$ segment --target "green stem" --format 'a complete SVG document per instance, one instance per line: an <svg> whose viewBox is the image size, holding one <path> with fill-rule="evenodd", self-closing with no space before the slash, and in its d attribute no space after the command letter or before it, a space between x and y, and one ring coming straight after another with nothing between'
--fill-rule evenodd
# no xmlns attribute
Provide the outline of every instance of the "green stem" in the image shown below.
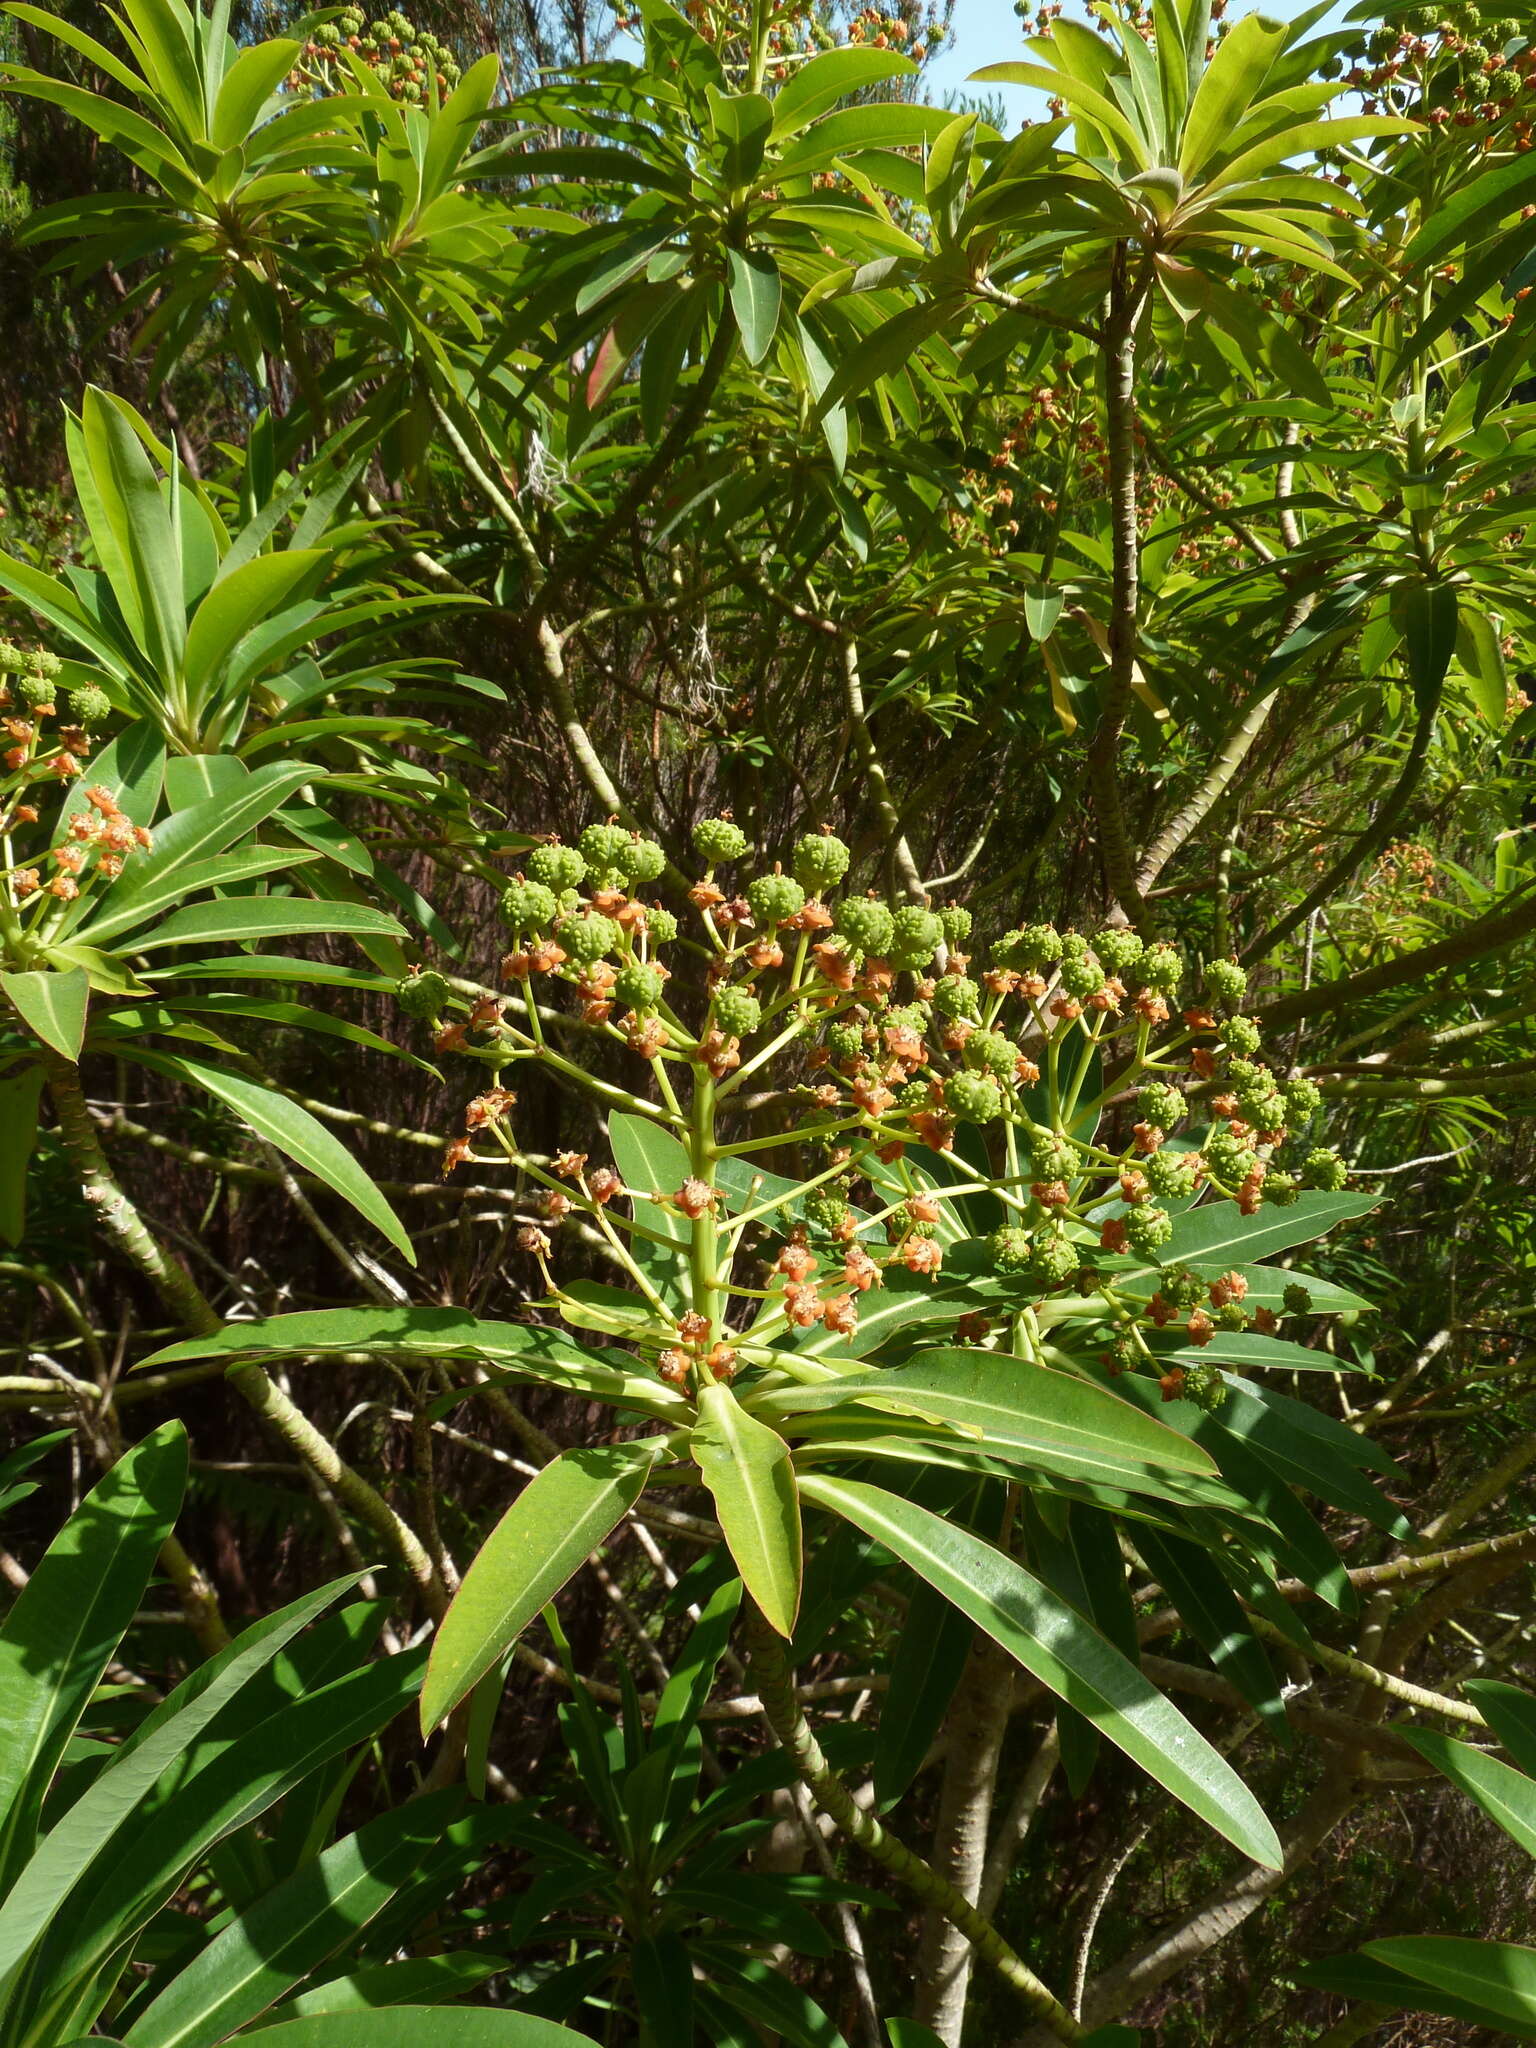
<svg viewBox="0 0 1536 2048"><path fill-rule="evenodd" d="M977 1954L998 1972L1058 2041L1083 2041L1087 2032L963 1893L896 1838L874 1814L863 1810L830 1766L798 1701L784 1643L754 1608L749 1614L751 1664L767 1722L815 1801L852 1840L924 1902L932 1905L974 1944Z"/></svg>

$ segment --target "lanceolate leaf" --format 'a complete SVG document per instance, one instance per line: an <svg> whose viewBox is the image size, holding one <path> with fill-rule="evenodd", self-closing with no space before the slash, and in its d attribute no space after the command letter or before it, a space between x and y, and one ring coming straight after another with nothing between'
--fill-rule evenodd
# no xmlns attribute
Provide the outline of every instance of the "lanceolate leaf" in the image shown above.
<svg viewBox="0 0 1536 2048"><path fill-rule="evenodd" d="M92 1865L46 1933L39 1948L38 1982L69 1975L86 1982L161 1909L208 1850L256 1817L355 1743L370 1739L404 1708L419 1684L424 1658L419 1651L406 1651L351 1669L342 1677L308 1692L252 1726L177 1783L99 1869Z"/></svg>
<svg viewBox="0 0 1536 2048"><path fill-rule="evenodd" d="M35 971L0 973L0 987L30 1032L72 1064L78 1059L84 1035L90 987L89 976L84 967L74 967L61 972Z"/></svg>
<svg viewBox="0 0 1536 2048"><path fill-rule="evenodd" d="M1289 1746L1290 1734L1279 1689L1265 1650L1248 1626L1238 1599L1216 1565L1198 1545L1185 1543L1148 1527L1136 1530L1135 1541L1140 1554L1219 1673L1235 1685L1282 1743Z"/></svg>
<svg viewBox="0 0 1536 2048"><path fill-rule="evenodd" d="M429 2041L433 2048L583 2048L586 2038L547 2020L520 2013L481 2008L452 2010L400 2006L374 2011L314 2015L261 2029L263 2048L421 2048Z"/></svg>
<svg viewBox="0 0 1536 2048"><path fill-rule="evenodd" d="M642 1493L662 1439L652 1437L638 1444L570 1449L552 1462L519 1494L473 1561L435 1637L421 1699L421 1726L427 1733L462 1699L602 1542Z"/></svg>
<svg viewBox="0 0 1536 2048"><path fill-rule="evenodd" d="M937 1736L964 1667L973 1633L969 1618L924 1579L916 1581L889 1675L889 1685L881 1710L873 1768L873 1780L878 1806L888 1808L908 1790Z"/></svg>
<svg viewBox="0 0 1536 2048"><path fill-rule="evenodd" d="M278 936L340 934L356 937L402 938L404 928L389 914L365 905L284 897L237 897L188 907L173 914L146 935L134 939L129 951L144 952L174 945L199 945L223 942L254 943Z"/></svg>
<svg viewBox="0 0 1536 2048"><path fill-rule="evenodd" d="M1418 582L1409 587L1403 604L1402 619L1408 666L1416 701L1422 709L1436 702L1457 644L1458 600L1455 587L1446 582Z"/></svg>
<svg viewBox="0 0 1536 2048"><path fill-rule="evenodd" d="M1515 1687L1497 1680L1476 1679L1467 1681L1466 1689L1514 1761L1527 1775L1536 1781L1536 1699Z"/></svg>
<svg viewBox="0 0 1536 2048"><path fill-rule="evenodd" d="M615 1165L626 1185L635 1221L675 1242L677 1250L636 1235L630 1252L665 1301L680 1310L687 1306L682 1293L692 1226L675 1208L666 1207L649 1197L676 1192L692 1171L688 1152L679 1140L647 1119L620 1110L610 1118L610 1141Z"/></svg>
<svg viewBox="0 0 1536 2048"><path fill-rule="evenodd" d="M189 1463L185 1432L175 1422L165 1424L113 1466L66 1524L29 1580L0 1630L0 1799L0 1888L7 1888L32 1850L38 1812L58 1761L125 1628L140 1604L157 1553L180 1508Z"/></svg>
<svg viewBox="0 0 1536 2048"><path fill-rule="evenodd" d="M772 256L764 250L737 251L728 250L730 300L748 362L755 366L763 360L771 347L778 322L782 293L780 274Z"/></svg>
<svg viewBox="0 0 1536 2048"><path fill-rule="evenodd" d="M1024 1666L1088 1719L1162 1785L1245 1854L1275 1870L1283 1864L1278 1838L1256 1801L1227 1763L1139 1671L1080 1616L1007 1556L968 1530L913 1503L866 1484L806 1473L800 1479L804 1497L852 1521L891 1550L948 1597Z"/></svg>
<svg viewBox="0 0 1536 2048"><path fill-rule="evenodd" d="M178 1076L227 1104L259 1135L308 1172L322 1180L379 1230L412 1266L417 1262L410 1238L390 1205L339 1139L306 1110L288 1098L232 1072L169 1053L147 1053L141 1047L132 1055L143 1065Z"/></svg>
<svg viewBox="0 0 1536 2048"><path fill-rule="evenodd" d="M1340 1223L1367 1213L1378 1205L1376 1198L1345 1193L1307 1192L1285 1209L1265 1207L1252 1217L1244 1217L1235 1203L1223 1201L1203 1205L1175 1218L1172 1237L1158 1255L1161 1265L1259 1260L1323 1235Z"/></svg>
<svg viewBox="0 0 1536 2048"><path fill-rule="evenodd" d="M1379 1940L1366 1945L1366 1954L1439 1991L1482 2009L1494 2024L1502 2017L1530 2026L1536 2023L1536 1949L1506 1943L1451 1936L1418 1936Z"/></svg>
<svg viewBox="0 0 1536 2048"><path fill-rule="evenodd" d="M747 1590L772 1626L787 1639L792 1633L801 1595L802 1543L799 1505L789 1447L778 1433L748 1413L724 1384L705 1387L699 1395L699 1420L690 1442L704 1481L711 1491L728 1546Z"/></svg>
<svg viewBox="0 0 1536 2048"><path fill-rule="evenodd" d="M1430 1729L1403 1729L1404 1736L1421 1754L1482 1808L1529 1856L1536 1857L1536 1781L1499 1759Z"/></svg>
<svg viewBox="0 0 1536 2048"><path fill-rule="evenodd" d="M940 1418L986 1441L1039 1460L1048 1469L1104 1483L1132 1484L1148 1469L1214 1475L1214 1462L1201 1448L1094 1382L1004 1354L973 1349L926 1351L906 1366L818 1387L798 1388L773 1398L774 1408L787 1413L869 1405Z"/></svg>
<svg viewBox="0 0 1536 2048"><path fill-rule="evenodd" d="M56 1822L0 1907L0 1974L10 1969L47 1925L72 1886L128 1820L168 1768L185 1755L206 1725L310 1623L357 1581L358 1573L334 1580L255 1625L193 1673L143 1723L63 1817Z"/></svg>
<svg viewBox="0 0 1536 2048"><path fill-rule="evenodd" d="M431 1793L384 1813L308 1862L261 1897L203 1948L136 2020L124 2036L125 2048L209 2048L249 2022L359 1933L415 1871L462 1803L461 1791Z"/></svg>
<svg viewBox="0 0 1536 2048"><path fill-rule="evenodd" d="M685 1420L692 1412L684 1397L651 1374L625 1370L626 1353L586 1351L561 1331L538 1325L478 1321L468 1310L424 1307L369 1306L355 1309L304 1312L247 1323L231 1323L206 1336L184 1340L140 1361L135 1370L202 1357L277 1357L365 1351L419 1362L453 1356L477 1359L500 1368L506 1378L542 1379L668 1419Z"/></svg>

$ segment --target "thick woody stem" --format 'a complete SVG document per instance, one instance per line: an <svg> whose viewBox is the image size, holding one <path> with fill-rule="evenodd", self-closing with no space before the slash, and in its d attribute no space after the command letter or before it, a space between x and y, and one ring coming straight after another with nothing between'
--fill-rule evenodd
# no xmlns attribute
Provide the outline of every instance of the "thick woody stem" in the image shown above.
<svg viewBox="0 0 1536 2048"><path fill-rule="evenodd" d="M1009 1719L1012 1663L987 1637L973 1644L947 1723L948 1747L934 1837L934 1864L972 1905L979 1905L999 1763ZM914 2016L933 2029L948 2048L960 2048L974 1954L970 1941L935 1904L926 1918L920 1953Z"/></svg>
<svg viewBox="0 0 1536 2048"><path fill-rule="evenodd" d="M872 1813L865 1813L829 1765L799 1705L782 1641L755 1610L749 1617L751 1660L767 1722L814 1799L849 1839L855 1842L925 1903L935 1904L974 1945L976 1953L1000 1973L1055 2041L1072 2042L1084 2039L1084 2029L961 1891L888 1832Z"/></svg>
<svg viewBox="0 0 1536 2048"><path fill-rule="evenodd" d="M1269 719L1280 693L1278 685L1254 697L1197 789L1163 829L1143 857L1137 875L1138 887L1149 891L1165 867L1225 795ZM1282 534L1289 550L1300 546L1301 536L1295 516L1284 502L1290 495L1295 463L1286 461L1278 471L1276 489ZM1316 597L1308 592L1291 604L1282 621L1277 644L1283 645L1309 616ZM1266 563L1275 564L1276 557L1257 536L1239 528L1250 546ZM1287 446L1294 445L1299 435L1294 423L1289 423L1284 434ZM1187 481L1175 478L1190 495L1197 495Z"/></svg>
<svg viewBox="0 0 1536 2048"><path fill-rule="evenodd" d="M1113 896L1135 924L1145 923L1146 912L1123 806L1119 774L1119 743L1129 711L1135 675L1139 604L1135 378L1135 330L1143 294L1131 278L1129 249L1121 242L1115 247L1104 339L1107 444L1112 551L1112 593L1108 628L1109 674L1098 722L1088 749L1087 777L1095 812L1106 876Z"/></svg>
<svg viewBox="0 0 1536 2048"><path fill-rule="evenodd" d="M989 1918L993 1916L1019 1852L1025 1842L1060 1759L1059 1725L1054 1720L1040 1741L1003 1818L997 1828L985 1862L978 1900L979 1909Z"/></svg>

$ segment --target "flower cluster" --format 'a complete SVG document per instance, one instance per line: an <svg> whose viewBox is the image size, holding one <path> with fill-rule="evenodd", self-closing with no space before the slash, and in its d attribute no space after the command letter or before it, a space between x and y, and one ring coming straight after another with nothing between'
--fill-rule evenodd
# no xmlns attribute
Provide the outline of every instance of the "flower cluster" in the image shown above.
<svg viewBox="0 0 1536 2048"><path fill-rule="evenodd" d="M1476 129L1479 149L1531 149L1536 121L1536 45L1525 22L1468 0L1454 0L1450 6L1432 8L1413 6L1391 9L1387 23L1359 40L1347 54L1353 59L1343 76L1361 94L1363 111L1409 112L1433 129Z"/></svg>
<svg viewBox="0 0 1536 2048"><path fill-rule="evenodd" d="M550 1046L551 1018L615 1041L650 1066L647 1112L690 1137L692 1170L668 1187L627 1188L617 1172L568 1157L551 1176L527 1167L510 1132L511 1095L498 1084L475 1100L444 1161L450 1170L488 1130L544 1188L544 1228L530 1227L525 1248L546 1259L548 1231L576 1209L614 1246L638 1224L611 1207L623 1195L740 1245L746 1226L730 1220L737 1187L714 1173L735 1152L718 1127L741 1113L743 1084L756 1083L755 1107L778 1106L782 1142L807 1148L813 1162L794 1207L761 1224L768 1288L721 1290L760 1302L752 1335L812 1328L852 1336L863 1296L899 1268L905 1285L954 1279L961 1340L984 1341L991 1325L976 1283L976 1256L1004 1312L1090 1295L1109 1328L1116 1366L1156 1362L1155 1338L1166 1330L1198 1348L1219 1328L1272 1328L1270 1311L1247 1312L1241 1274L1214 1286L1175 1271L1138 1293L1136 1276L1159 1271L1179 1213L1205 1197L1232 1199L1243 1215L1345 1182L1343 1161L1306 1140L1322 1099L1316 1084L1263 1063L1259 1026L1241 1010L1247 975L1233 960L1208 960L1198 995L1180 996L1191 970L1175 948L1113 925L1090 935L1027 922L974 951L970 912L846 890L851 851L828 831L803 836L784 863L751 863L748 837L729 816L703 820L694 837L703 870L686 890L692 933L652 894L669 867L661 846L612 822L589 825L577 845L537 844L503 890L508 997L420 971L400 986L401 1006L433 1027L436 1045L502 1069L521 1059L553 1058L578 1083L584 1071ZM698 1371L729 1378L740 1348L720 1318L701 1330L662 1327L658 1371L680 1384ZM945 1252L958 1238L949 1207L971 1187L1002 1203L1007 1218L951 1277ZM764 1138L737 1141L748 1159Z"/></svg>
<svg viewBox="0 0 1536 2048"><path fill-rule="evenodd" d="M369 23L360 9L349 7L335 20L319 24L304 45L300 59L287 82L290 90L330 94L348 90L351 82L342 51L348 51L374 71L395 98L415 104L450 92L458 81L461 68L449 49L431 34L418 28L399 10Z"/></svg>
<svg viewBox="0 0 1536 2048"><path fill-rule="evenodd" d="M20 648L9 642L0 642L0 755L5 773L0 776L0 828L13 837L19 828L38 823L37 786L70 782L82 774L93 744L88 730L111 714L110 700L97 684L86 682L61 690L62 662L45 650ZM66 700L63 714L58 700ZM57 721L49 731L47 721Z"/></svg>

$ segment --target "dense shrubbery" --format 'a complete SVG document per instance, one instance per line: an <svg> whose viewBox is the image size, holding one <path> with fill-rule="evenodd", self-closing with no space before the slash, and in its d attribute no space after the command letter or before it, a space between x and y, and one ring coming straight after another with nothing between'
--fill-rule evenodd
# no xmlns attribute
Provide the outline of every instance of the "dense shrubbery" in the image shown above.
<svg viewBox="0 0 1536 2048"><path fill-rule="evenodd" d="M1036 89L1038 120L924 101L943 10L644 4L613 26L567 11L259 14L132 0L119 22L13 6L4 34L5 550L0 555L0 1282L9 1311L0 1779L0 2040L199 2048L277 2023L276 2048L682 2044L1325 2041L1536 2038L1518 1849L1536 1848L1528 1658L1531 990L1536 961L1530 822L1536 58L1519 21L1391 7L1336 30L1177 0L1034 18L1024 57L979 76ZM1467 1885L1397 1886L1405 1814L1453 1855Z"/></svg>

